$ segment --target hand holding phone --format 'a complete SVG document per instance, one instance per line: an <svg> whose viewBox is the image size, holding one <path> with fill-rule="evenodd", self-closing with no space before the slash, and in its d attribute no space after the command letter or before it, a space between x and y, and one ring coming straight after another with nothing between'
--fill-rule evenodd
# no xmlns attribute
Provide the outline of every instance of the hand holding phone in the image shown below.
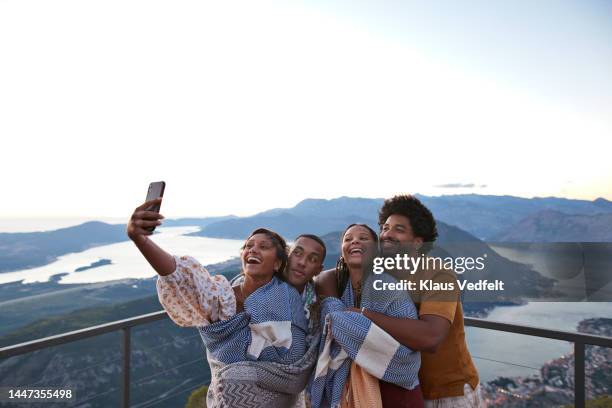
<svg viewBox="0 0 612 408"><path fill-rule="evenodd" d="M145 210L154 212L159 213L161 205L161 200L156 199L162 199L165 188L165 183L166 182L162 181L150 183L147 194L146 201L147 202L158 200ZM145 229L152 233L156 227L154 224L153 226L147 227Z"/></svg>
<svg viewBox="0 0 612 408"><path fill-rule="evenodd" d="M157 226L161 224L161 221L164 217L159 213L162 199L165 188L165 182L161 181L162 182L155 182L150 184L145 202L135 209L127 225L127 234L130 239L135 240L141 235L151 235Z"/></svg>

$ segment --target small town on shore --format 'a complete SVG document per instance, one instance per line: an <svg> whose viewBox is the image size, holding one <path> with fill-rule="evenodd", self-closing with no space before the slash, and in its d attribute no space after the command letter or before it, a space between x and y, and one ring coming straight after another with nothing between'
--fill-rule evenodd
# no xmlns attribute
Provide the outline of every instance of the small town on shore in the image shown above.
<svg viewBox="0 0 612 408"><path fill-rule="evenodd" d="M531 407L535 406L550 407L556 406L561 407L572 405L574 401L574 356L573 352L551 361L543 365L538 373L527 377L499 377L483 385L483 393L490 407L507 408ZM612 395L612 349L598 346L585 346L585 392L588 401L600 397ZM612 318L594 318L581 321L577 328L578 332L612 337Z"/></svg>

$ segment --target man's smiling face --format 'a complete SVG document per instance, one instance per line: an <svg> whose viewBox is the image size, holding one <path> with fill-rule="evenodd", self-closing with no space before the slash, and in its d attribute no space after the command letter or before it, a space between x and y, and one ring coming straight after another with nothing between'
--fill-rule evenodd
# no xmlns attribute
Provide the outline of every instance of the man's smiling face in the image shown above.
<svg viewBox="0 0 612 408"><path fill-rule="evenodd" d="M412 255L416 248L420 247L423 243L423 239L414 235L409 219L405 216L397 214L392 214L387 219L381 228L380 237L380 247L381 251L384 256L391 256L400 253L406 253Z"/></svg>
<svg viewBox="0 0 612 408"><path fill-rule="evenodd" d="M307 283L322 270L323 265L324 249L319 243L312 239L305 237L300 237L294 243L290 252L287 270L287 281L301 293Z"/></svg>

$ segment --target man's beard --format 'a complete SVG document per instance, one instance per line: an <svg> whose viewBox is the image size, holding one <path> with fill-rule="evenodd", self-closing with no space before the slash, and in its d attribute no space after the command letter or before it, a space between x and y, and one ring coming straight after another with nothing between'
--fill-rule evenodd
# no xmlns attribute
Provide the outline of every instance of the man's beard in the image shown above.
<svg viewBox="0 0 612 408"><path fill-rule="evenodd" d="M416 247L414 243L402 243L396 240L387 239L380 242L380 252L383 257L393 257L398 254L401 255L407 254L410 256L414 256L416 253Z"/></svg>

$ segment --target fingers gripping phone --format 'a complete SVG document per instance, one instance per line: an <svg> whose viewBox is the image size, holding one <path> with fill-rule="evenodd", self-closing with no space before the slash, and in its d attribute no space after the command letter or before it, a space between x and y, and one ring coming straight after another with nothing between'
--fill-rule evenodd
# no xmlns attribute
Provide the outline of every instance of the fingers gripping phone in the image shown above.
<svg viewBox="0 0 612 408"><path fill-rule="evenodd" d="M163 197L164 192L165 188L165 181L160 181L158 182L154 182L150 183L147 194L146 201L150 201L159 198ZM146 211L153 211L159 213L161 204L156 204L146 208ZM150 227L146 227L145 229L151 232L155 231L155 226Z"/></svg>

